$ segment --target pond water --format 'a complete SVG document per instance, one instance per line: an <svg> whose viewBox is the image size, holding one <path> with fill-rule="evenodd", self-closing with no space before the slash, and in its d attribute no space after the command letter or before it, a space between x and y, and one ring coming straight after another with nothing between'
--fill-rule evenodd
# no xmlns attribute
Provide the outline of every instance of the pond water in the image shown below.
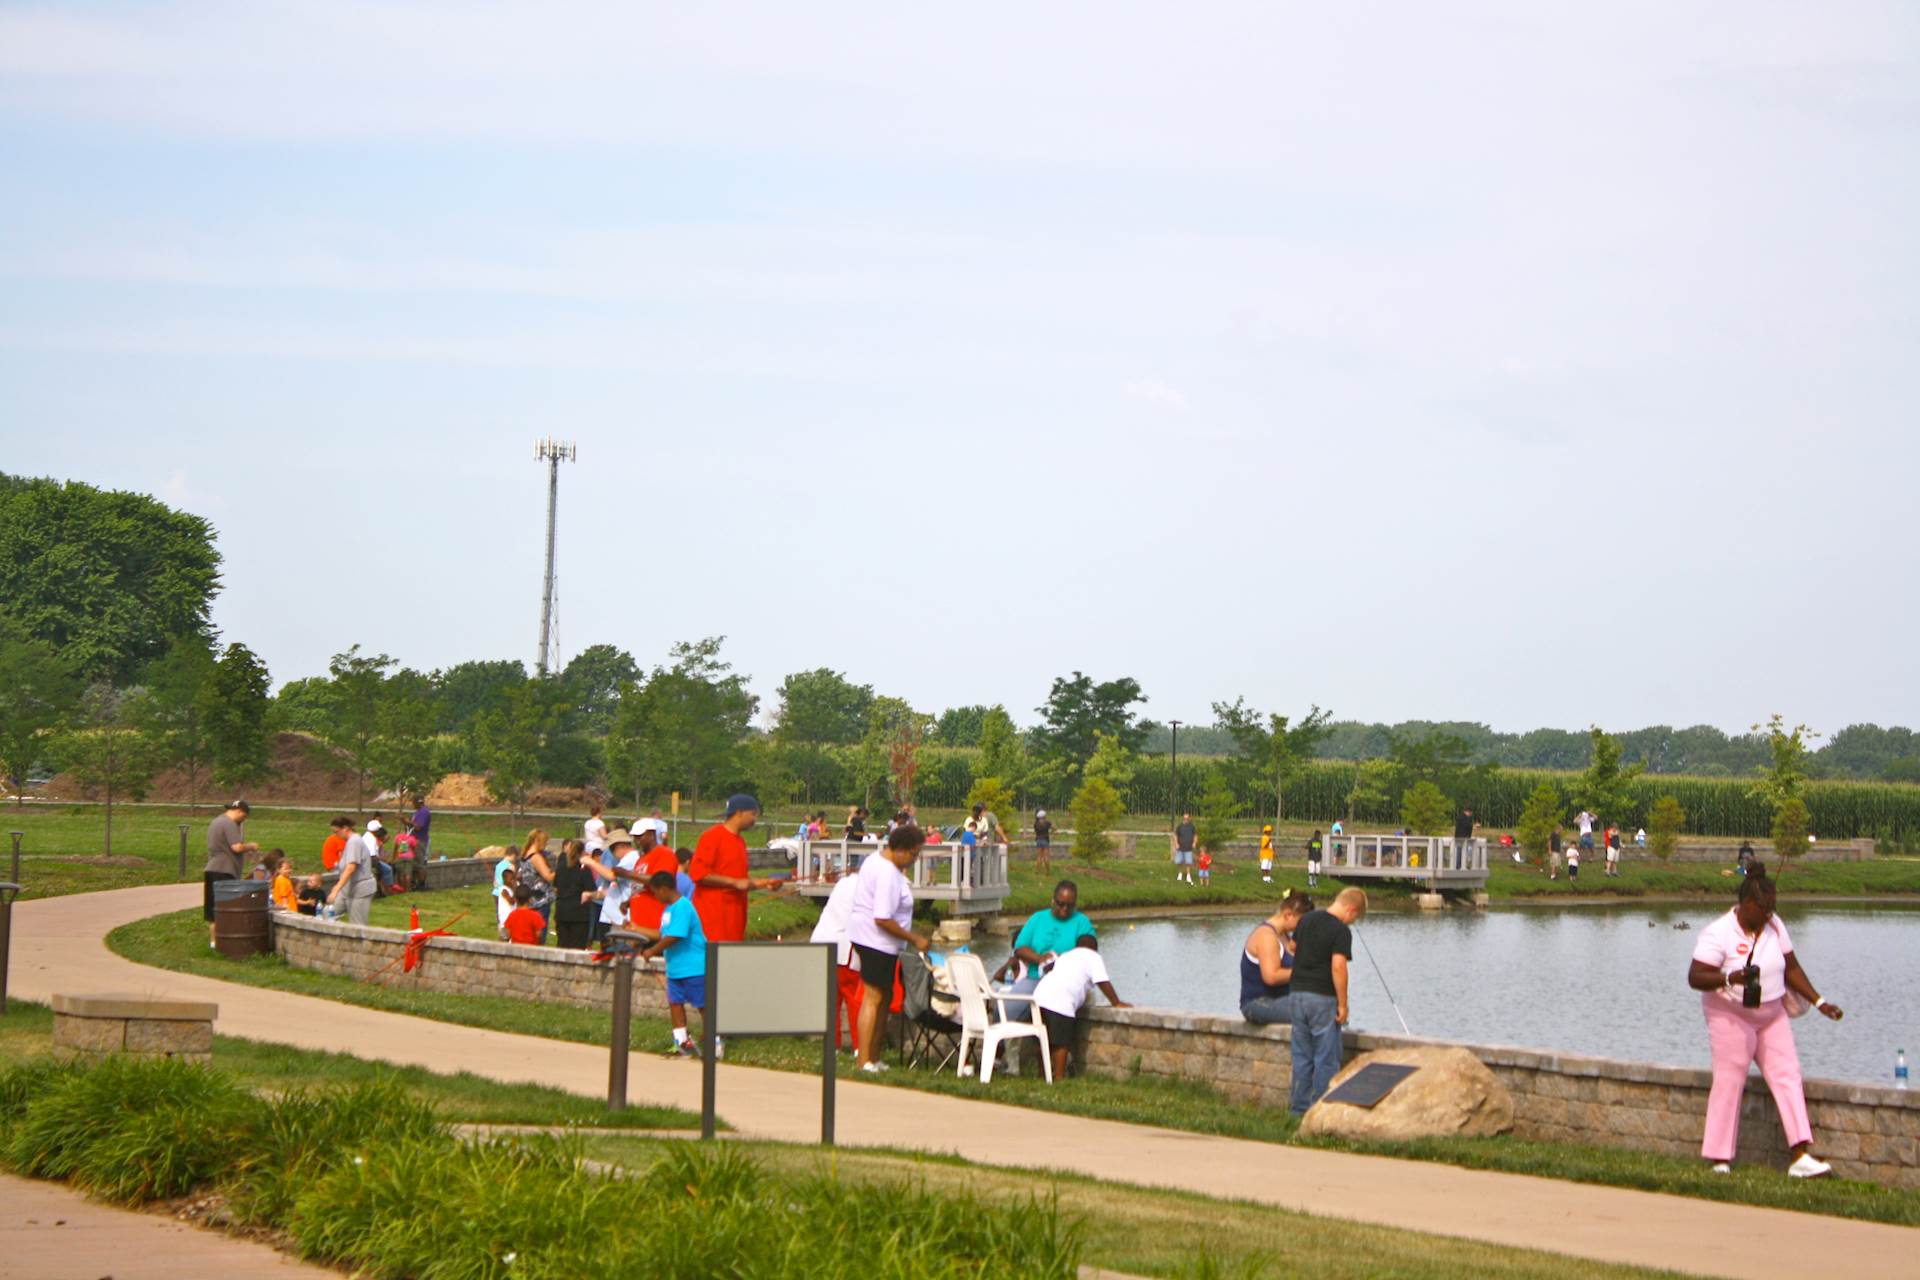
<svg viewBox="0 0 1920 1280"><path fill-rule="evenodd" d="M1722 911L1703 904L1501 907L1480 911L1375 913L1359 927L1413 1034L1480 1043L1515 1045L1695 1068L1711 1064L1697 995L1685 986L1685 975L1698 930ZM1897 1047L1920 1059L1920 906L1838 905L1784 907L1797 954L1818 989L1847 1012L1838 1024L1812 1013L1794 1024L1803 1070L1807 1076L1891 1085ZM1102 922L1102 948L1121 998L1141 1005L1237 1016L1237 956L1257 916ZM1377 1033L1399 1033L1400 1024L1365 949L1356 941L1350 996L1353 1027Z"/></svg>

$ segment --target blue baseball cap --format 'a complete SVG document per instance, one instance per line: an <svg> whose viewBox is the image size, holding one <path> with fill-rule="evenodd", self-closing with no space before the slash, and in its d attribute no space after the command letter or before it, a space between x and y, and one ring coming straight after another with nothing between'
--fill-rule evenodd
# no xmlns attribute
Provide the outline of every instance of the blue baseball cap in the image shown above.
<svg viewBox="0 0 1920 1280"><path fill-rule="evenodd" d="M727 798L724 816L729 817L739 813L751 811L757 813L761 811L761 805L755 797L746 793L737 793Z"/></svg>

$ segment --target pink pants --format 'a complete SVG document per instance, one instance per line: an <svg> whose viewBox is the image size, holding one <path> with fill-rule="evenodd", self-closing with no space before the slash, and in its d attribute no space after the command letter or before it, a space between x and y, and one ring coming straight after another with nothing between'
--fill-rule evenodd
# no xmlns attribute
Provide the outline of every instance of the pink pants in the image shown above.
<svg viewBox="0 0 1920 1280"><path fill-rule="evenodd" d="M1773 1097L1789 1147L1812 1141L1799 1061L1789 1018L1778 998L1751 1010L1711 992L1701 994L1711 1050L1713 1076L1701 1153L1708 1161L1732 1161L1736 1151L1741 1103L1751 1063L1757 1062Z"/></svg>

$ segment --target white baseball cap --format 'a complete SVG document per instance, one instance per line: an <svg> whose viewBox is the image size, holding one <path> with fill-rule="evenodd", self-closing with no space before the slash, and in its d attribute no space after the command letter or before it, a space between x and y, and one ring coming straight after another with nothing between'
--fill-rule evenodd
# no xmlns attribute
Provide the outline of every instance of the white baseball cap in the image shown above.
<svg viewBox="0 0 1920 1280"><path fill-rule="evenodd" d="M385 829L382 823L377 819L370 819L365 830L369 833L384 832Z"/></svg>

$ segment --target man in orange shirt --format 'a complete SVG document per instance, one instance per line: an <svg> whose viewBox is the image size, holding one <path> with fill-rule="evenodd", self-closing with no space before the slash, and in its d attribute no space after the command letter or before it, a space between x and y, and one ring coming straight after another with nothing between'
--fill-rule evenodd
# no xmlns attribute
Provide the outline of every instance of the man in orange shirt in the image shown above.
<svg viewBox="0 0 1920 1280"><path fill-rule="evenodd" d="M723 823L704 832L697 843L688 873L695 885L694 905L707 938L715 943L744 940L750 889L772 890L780 887L777 880L751 877L744 832L756 824L761 807L753 796L741 793L727 799Z"/></svg>
<svg viewBox="0 0 1920 1280"><path fill-rule="evenodd" d="M333 871L337 869L348 839L353 830L354 823L342 815L334 819L330 825L332 834L324 841L321 853L321 859L324 871Z"/></svg>
<svg viewBox="0 0 1920 1280"><path fill-rule="evenodd" d="M642 820L648 824L639 828L635 837L636 849L641 859L637 871L640 887L628 900L628 921L631 928L651 938L658 939L664 907L659 899L645 889L653 875L662 872L672 874L678 872L678 861L674 850L658 843L658 831L649 820Z"/></svg>

